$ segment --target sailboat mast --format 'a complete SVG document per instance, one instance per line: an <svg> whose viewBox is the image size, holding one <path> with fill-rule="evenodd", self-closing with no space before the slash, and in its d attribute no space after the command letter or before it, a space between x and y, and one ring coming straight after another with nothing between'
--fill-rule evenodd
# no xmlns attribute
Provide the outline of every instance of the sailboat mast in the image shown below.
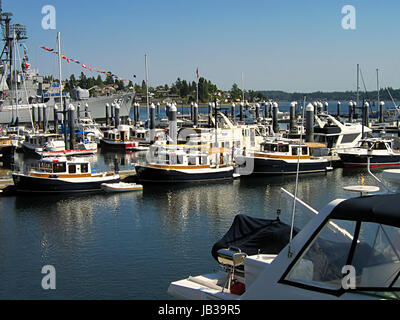
<svg viewBox="0 0 400 320"><path fill-rule="evenodd" d="M145 54L145 68L146 84L146 96L147 112L147 117L148 119L150 114L149 111L149 100L148 83L148 61L147 54Z"/></svg>
<svg viewBox="0 0 400 320"><path fill-rule="evenodd" d="M377 101L379 107L380 104L380 94L379 79L379 70L377 67L376 71L377 79Z"/></svg>
<svg viewBox="0 0 400 320"><path fill-rule="evenodd" d="M13 38L14 56L14 75L15 93L15 122L18 118L18 87L17 68L17 58L15 52L16 54L16 36L15 31L14 29ZM13 119L14 117L14 112L13 114Z"/></svg>
<svg viewBox="0 0 400 320"><path fill-rule="evenodd" d="M245 94L244 93L244 74L242 71L242 102L244 103Z"/></svg>
<svg viewBox="0 0 400 320"><path fill-rule="evenodd" d="M64 137L65 146L67 146L67 130L66 125L67 127L66 114L66 106L63 102L62 89L62 79L61 52L61 36L60 32L57 33L58 47L58 54L59 74L59 84L60 104L60 110L62 110L63 114Z"/></svg>
<svg viewBox="0 0 400 320"><path fill-rule="evenodd" d="M357 64L357 87L356 102L356 108L358 108L359 104L359 64Z"/></svg>

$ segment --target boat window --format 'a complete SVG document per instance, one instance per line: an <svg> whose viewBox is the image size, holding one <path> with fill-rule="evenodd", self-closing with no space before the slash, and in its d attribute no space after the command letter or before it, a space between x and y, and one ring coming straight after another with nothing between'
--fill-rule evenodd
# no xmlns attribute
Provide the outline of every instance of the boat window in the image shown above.
<svg viewBox="0 0 400 320"><path fill-rule="evenodd" d="M356 289L359 290L374 288L396 288L399 292L400 282L400 228L371 222L363 222L361 225L358 239L351 264L356 268ZM388 295L387 291L379 294Z"/></svg>
<svg viewBox="0 0 400 320"><path fill-rule="evenodd" d="M368 141L361 141L360 146L360 148L367 149L371 149L372 143Z"/></svg>
<svg viewBox="0 0 400 320"><path fill-rule="evenodd" d="M52 172L52 163L45 162L41 162L40 164L39 162L39 169L42 171L48 172Z"/></svg>
<svg viewBox="0 0 400 320"><path fill-rule="evenodd" d="M81 173L88 173L89 170L88 165L87 163L83 163L82 165L81 163Z"/></svg>
<svg viewBox="0 0 400 320"><path fill-rule="evenodd" d="M76 166L75 164L71 164L69 165L68 166L68 172L71 173L76 173Z"/></svg>
<svg viewBox="0 0 400 320"><path fill-rule="evenodd" d="M376 143L375 144L375 148L373 149L380 150L386 150L386 146L384 142L378 142Z"/></svg>
<svg viewBox="0 0 400 320"><path fill-rule="evenodd" d="M273 150L272 146L275 146L275 152L276 150L276 145L266 144L264 144L264 151L273 151Z"/></svg>
<svg viewBox="0 0 400 320"><path fill-rule="evenodd" d="M349 254L353 238L356 222L354 221L330 220L315 238L303 253L285 278L291 282L299 283L319 288L326 289L337 290L341 288L343 276L342 269L347 263L347 258ZM332 224L340 227L347 231L347 236L340 232L332 230Z"/></svg>
<svg viewBox="0 0 400 320"><path fill-rule="evenodd" d="M206 156L201 156L201 163L202 165L206 165L207 163L208 157Z"/></svg>
<svg viewBox="0 0 400 320"><path fill-rule="evenodd" d="M341 143L350 143L354 141L359 135L359 133L354 133L356 134L345 134L343 135Z"/></svg>
<svg viewBox="0 0 400 320"><path fill-rule="evenodd" d="M197 157L191 156L189 156L188 160L188 164L191 165L196 165L196 161Z"/></svg>
<svg viewBox="0 0 400 320"><path fill-rule="evenodd" d="M308 155L308 148L303 146L302 149L302 155Z"/></svg>
<svg viewBox="0 0 400 320"><path fill-rule="evenodd" d="M66 172L66 163L64 162L60 162L56 163L53 163L53 172L56 173L62 173Z"/></svg>
<svg viewBox="0 0 400 320"><path fill-rule="evenodd" d="M278 152L282 152L285 153L289 152L289 145L285 144L281 144L283 145L278 145Z"/></svg>
<svg viewBox="0 0 400 320"><path fill-rule="evenodd" d="M183 155L178 155L177 158L177 164L183 164L184 162L184 160Z"/></svg>
<svg viewBox="0 0 400 320"><path fill-rule="evenodd" d="M330 220L328 222L298 259L285 278L291 283L297 283L320 289L337 291L342 288L342 281L347 274L342 272L344 266L351 265L355 271L355 292L387 298L400 298L400 228L373 222L360 222L356 231L356 221Z"/></svg>

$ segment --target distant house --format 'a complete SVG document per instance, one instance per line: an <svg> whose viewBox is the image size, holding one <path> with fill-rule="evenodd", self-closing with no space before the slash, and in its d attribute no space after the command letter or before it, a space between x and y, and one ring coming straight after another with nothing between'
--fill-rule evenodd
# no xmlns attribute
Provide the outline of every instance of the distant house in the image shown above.
<svg viewBox="0 0 400 320"><path fill-rule="evenodd" d="M156 90L155 94L160 97L167 97L169 94L169 90L161 89L157 89L159 90Z"/></svg>

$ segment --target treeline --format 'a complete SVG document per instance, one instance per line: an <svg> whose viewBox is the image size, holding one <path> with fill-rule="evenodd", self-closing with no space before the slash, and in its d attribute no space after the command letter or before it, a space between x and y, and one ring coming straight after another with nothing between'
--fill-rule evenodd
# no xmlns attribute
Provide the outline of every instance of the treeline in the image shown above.
<svg viewBox="0 0 400 320"><path fill-rule="evenodd" d="M301 101L305 97L309 100L343 101L356 100L356 91L343 91L326 92L318 91L309 93L295 92L292 93L278 90L245 90L244 94L235 82L230 89L225 91L218 89L217 85L201 76L198 81L198 94L199 102L206 103L215 99L233 101L241 101L244 96L244 100L251 102L255 102L264 101L270 99L278 101ZM146 95L146 84L144 80L140 84L131 82L127 83L113 78L112 76L108 76L103 80L101 76L93 77L87 77L82 71L77 79L73 73L69 78L65 80L65 90L69 92L74 88L78 86L84 89L93 89L99 87L111 86L116 90L127 90L133 88L137 95ZM178 78L171 84L159 85L155 87L149 87L148 90L156 99L162 99L168 97L186 102L196 101L197 97L197 83L194 81L189 81ZM391 87L380 88L380 99L388 101L393 99L400 102L400 89L394 89ZM359 91L359 100L377 100L377 90L367 92ZM51 76L47 76L43 79L48 82L59 82Z"/></svg>
<svg viewBox="0 0 400 320"><path fill-rule="evenodd" d="M110 86L117 90L123 90L133 86L132 80L127 84L122 81L115 79L111 76L107 76L104 81L100 75L97 76L97 78L93 77L87 77L82 71L78 79L76 79L75 75L71 74L69 78L63 81L65 85L64 88L65 91L70 92L74 88L79 87L83 89L93 89L97 87L102 88L100 87ZM54 83L58 83L59 81L58 79L54 79L53 76L45 76L44 79L45 82Z"/></svg>
<svg viewBox="0 0 400 320"><path fill-rule="evenodd" d="M316 100L339 101L343 101L356 100L357 95L356 91L348 91L342 92L338 91L330 92L326 92L318 91L310 93L300 93L298 92L290 93L282 91L260 91L270 98L274 100L285 101L302 101L305 95L308 100ZM394 100L400 100L400 89L394 89L390 87L380 89L379 94L381 100L391 100L391 95ZM365 92L359 91L359 100L377 100L378 92L377 90L373 91Z"/></svg>

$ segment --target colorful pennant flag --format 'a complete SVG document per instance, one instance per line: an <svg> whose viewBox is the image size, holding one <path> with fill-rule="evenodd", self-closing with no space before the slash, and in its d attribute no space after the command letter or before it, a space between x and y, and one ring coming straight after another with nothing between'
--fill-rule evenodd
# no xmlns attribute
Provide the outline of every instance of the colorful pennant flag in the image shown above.
<svg viewBox="0 0 400 320"><path fill-rule="evenodd" d="M93 68L90 67L84 64L81 64L81 62L75 59L69 58L64 55L61 55L61 57L69 63L71 61L81 65L81 67L82 67L93 72ZM114 74L110 72L103 71L99 69L94 69L94 71L107 75L124 82L128 83L131 81L123 79ZM51 48L48 48L44 46L41 46L41 48L45 50L54 54L58 54L58 52ZM136 75L134 75L134 78L136 78ZM28 59L25 60L28 61Z"/></svg>

